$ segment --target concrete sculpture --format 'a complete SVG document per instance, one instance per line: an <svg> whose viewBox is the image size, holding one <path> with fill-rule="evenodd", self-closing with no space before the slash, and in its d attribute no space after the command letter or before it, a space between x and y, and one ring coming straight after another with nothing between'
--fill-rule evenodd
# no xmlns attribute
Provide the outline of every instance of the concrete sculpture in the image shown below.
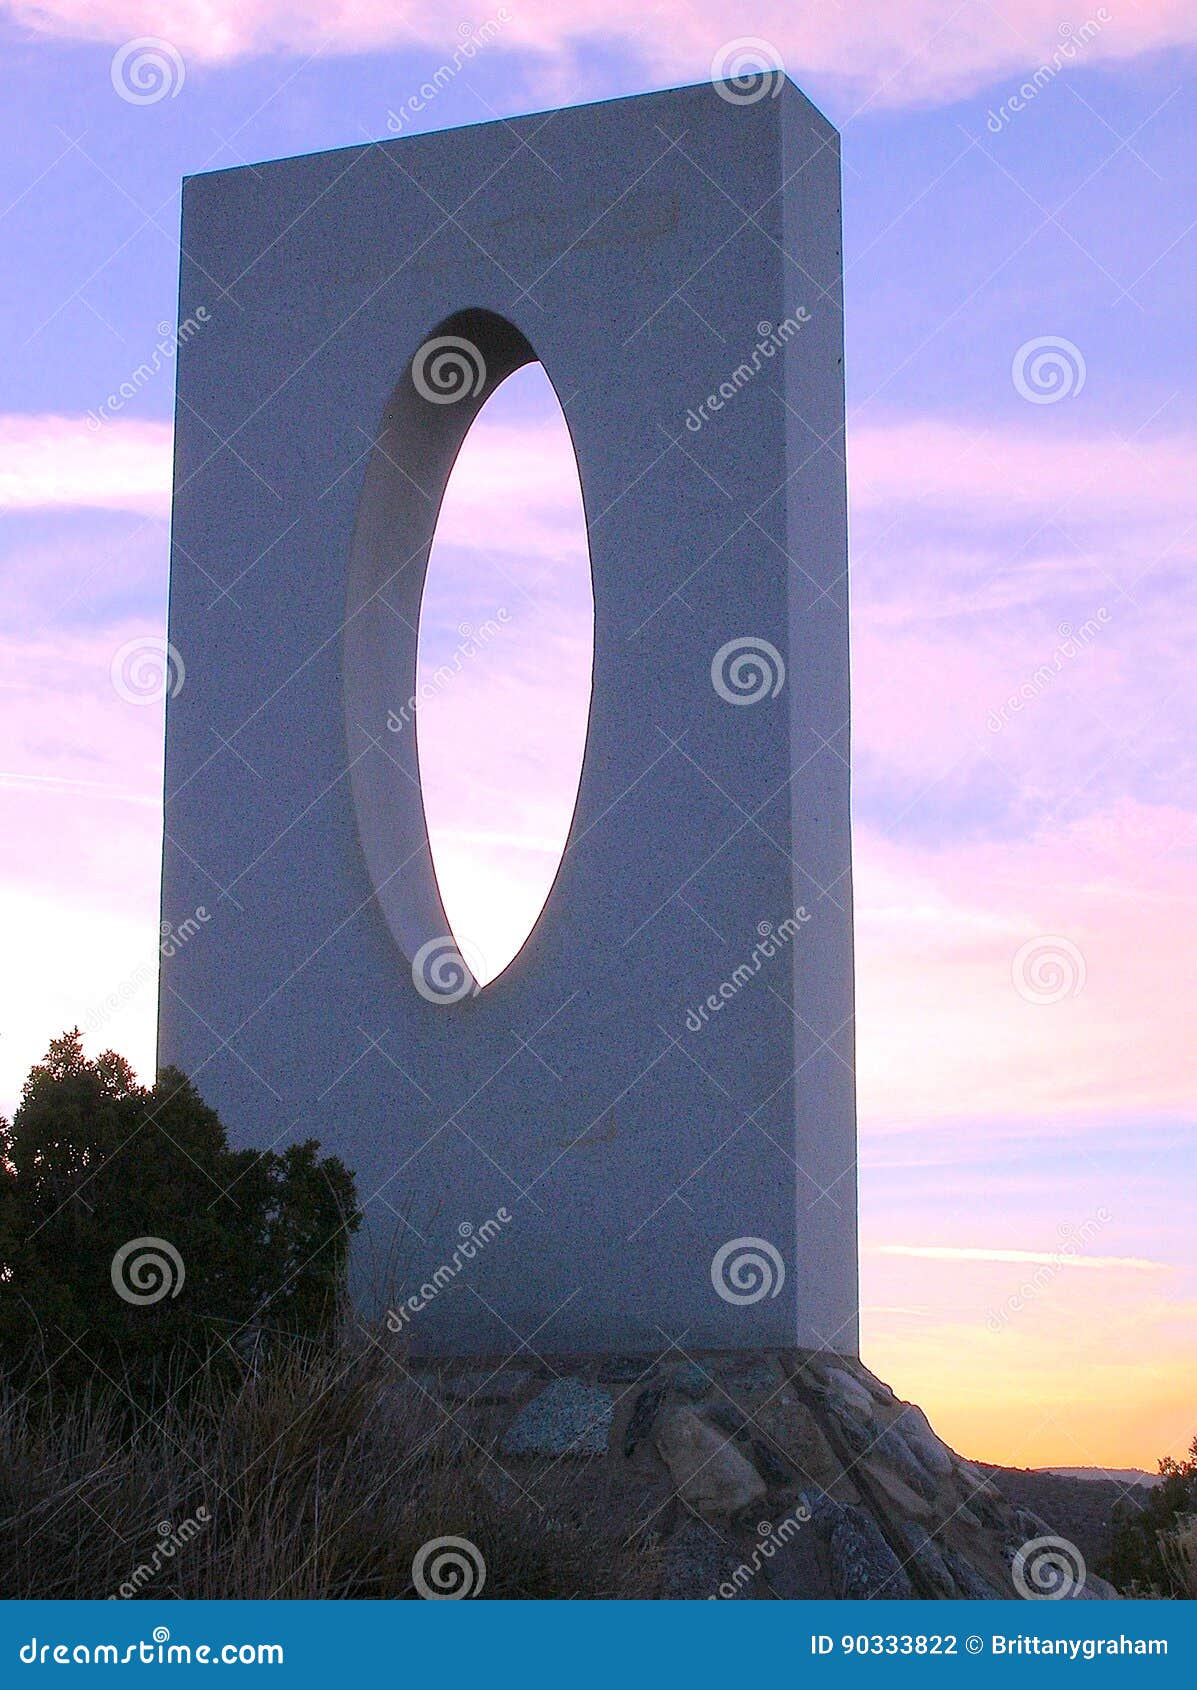
<svg viewBox="0 0 1197 1690"><path fill-rule="evenodd" d="M173 922L203 904L212 919L163 966L159 1058L181 1065L244 1143L316 1136L356 1171L366 1219L356 1273L363 1298L381 1298L418 1348L441 1354L657 1352L670 1341L727 1350L782 1346L854 1352L857 1310L845 505L839 171L835 130L779 76L753 87L705 85L195 177L184 190L181 305L208 318L180 350L170 627L187 679L168 707L163 915ZM470 421L506 374L535 357L556 386L576 449L589 526L595 609L593 703L573 832L544 913L513 965L479 992L447 928L428 848L412 736L387 736L387 711L412 695L422 577L445 483Z"/></svg>

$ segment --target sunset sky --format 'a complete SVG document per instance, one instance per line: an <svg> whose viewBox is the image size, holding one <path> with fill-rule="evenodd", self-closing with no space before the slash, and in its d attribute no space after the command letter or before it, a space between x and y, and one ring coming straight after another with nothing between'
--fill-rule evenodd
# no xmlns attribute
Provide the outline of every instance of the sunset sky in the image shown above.
<svg viewBox="0 0 1197 1690"><path fill-rule="evenodd" d="M172 358L125 403L108 401L170 334L176 310L178 193L183 174L702 79L751 48L784 68L843 132L852 584L863 1357L967 1456L1037 1465L1153 1466L1197 1434L1197 1229L1193 1225L1193 567L1197 557L1193 278L1197 257L1196 14L1190 0L1146 0L1062 13L1058 0L893 0L887 4L488 4L471 14L439 4L0 2L4 352L0 386L2 916L8 947L0 1041L0 1111L55 1032L79 1021L91 1052L115 1045L146 1075L153 1066L163 723L161 695L137 666L164 639L173 384ZM571 805L585 717L589 582L570 444L546 381L531 369L500 390L466 444L434 557L423 623L425 672L452 655L459 628L507 613L485 651L429 701L421 745L433 842L451 916L486 955L510 951L546 890ZM488 19L487 42L415 112L412 97ZM132 82L127 44L150 35L167 88Z"/></svg>

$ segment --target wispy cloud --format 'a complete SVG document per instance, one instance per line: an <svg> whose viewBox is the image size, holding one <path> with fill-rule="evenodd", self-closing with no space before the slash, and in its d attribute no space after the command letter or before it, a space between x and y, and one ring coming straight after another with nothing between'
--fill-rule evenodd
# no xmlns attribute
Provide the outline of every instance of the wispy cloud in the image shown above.
<svg viewBox="0 0 1197 1690"><path fill-rule="evenodd" d="M963 525L982 515L1023 521L1028 514L1076 519L1095 526L1118 516L1173 518L1179 510L1197 515L1197 496L1192 475L1197 439L1186 433L1124 439L1109 431L1044 431L931 416L895 417L861 424L851 430L849 463L854 507L862 512L881 508L887 518L913 503L952 513Z"/></svg>
<svg viewBox="0 0 1197 1690"><path fill-rule="evenodd" d="M0 414L0 513L81 507L166 516L170 499L172 432L169 423L118 419L96 428L83 416Z"/></svg>
<svg viewBox="0 0 1197 1690"><path fill-rule="evenodd" d="M1136 1257L1089 1256L1065 1252L1047 1252L1013 1249L887 1244L870 1247L870 1253L938 1261L1031 1265L1070 1269L1095 1270L1167 1271L1169 1264Z"/></svg>
<svg viewBox="0 0 1197 1690"><path fill-rule="evenodd" d="M1194 919L1191 853L1179 844L1192 827L1192 816L1126 802L1073 823L1047 827L1030 835L943 843L896 843L871 828L857 827L858 1079L862 1118L879 1127L907 1120L998 1115L1032 1133L1084 1132L1095 1111L1181 1111L1191 1100L1191 1018L1186 973ZM1061 961L1060 994L1038 1001L1023 947L1041 940Z"/></svg>
<svg viewBox="0 0 1197 1690"><path fill-rule="evenodd" d="M119 790L102 781L86 780L51 774L44 775L0 770L0 788L72 795L96 794L155 810L161 810L161 799L157 794Z"/></svg>

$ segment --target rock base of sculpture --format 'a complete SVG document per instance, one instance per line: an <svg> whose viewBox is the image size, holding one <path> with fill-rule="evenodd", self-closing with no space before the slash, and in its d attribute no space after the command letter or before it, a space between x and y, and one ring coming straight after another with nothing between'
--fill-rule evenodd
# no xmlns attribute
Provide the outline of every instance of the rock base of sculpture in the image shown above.
<svg viewBox="0 0 1197 1690"><path fill-rule="evenodd" d="M790 1350L686 1355L675 1349L657 1357L560 1358L418 1365L407 1381L436 1398L469 1438L491 1454L496 1486L518 1485L534 1497L542 1477L569 1463L578 1482L594 1485L594 1507L626 1530L629 1553L650 1552L659 1570L657 1596L669 1599L961 1599L1111 1598L1115 1589L1086 1570L1077 1550L1040 1517L1007 1501L993 1481L943 1444L919 1407L901 1400L855 1358Z"/></svg>

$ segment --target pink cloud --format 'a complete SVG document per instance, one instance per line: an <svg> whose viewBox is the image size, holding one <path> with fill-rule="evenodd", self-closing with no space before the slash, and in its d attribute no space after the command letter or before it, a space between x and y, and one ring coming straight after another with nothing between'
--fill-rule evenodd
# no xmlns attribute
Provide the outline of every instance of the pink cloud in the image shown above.
<svg viewBox="0 0 1197 1690"><path fill-rule="evenodd" d="M475 422L457 459L437 524L437 545L477 548L492 555L504 554L524 562L532 555L546 563L560 557L564 549L574 554L586 547L585 535L578 522L578 469L570 437L540 366L532 366L509 379L513 387L552 407L556 414L543 421L496 420L490 406L497 403L508 413L506 384ZM503 510L503 523L496 524L495 511ZM512 488L518 488L518 500L512 498Z"/></svg>
<svg viewBox="0 0 1197 1690"><path fill-rule="evenodd" d="M0 775L11 825L0 833L0 875L12 885L95 903L98 908L123 914L148 907L142 889L157 882L156 840L161 834L162 698L138 705L121 696L113 680L113 656L133 643L151 655L162 645L162 633L149 619L120 622L93 632L64 632L0 641L0 659L5 677L3 705L5 755Z"/></svg>
<svg viewBox="0 0 1197 1690"><path fill-rule="evenodd" d="M162 706L134 706L120 697L110 680L113 654L128 640L161 639L161 632L140 621L117 623L93 633L60 631L0 641L0 666L5 676L2 712L5 753L0 775L7 825L0 833L0 917L12 958L20 958L20 970L8 982L0 1057L0 1114L12 1109L25 1074L44 1052L49 1038L76 1022L84 1025L89 1049L120 1048L145 1075L153 1071L161 830Z"/></svg>
<svg viewBox="0 0 1197 1690"><path fill-rule="evenodd" d="M856 832L858 1077L861 1119L882 1131L909 1121L970 1117L1022 1120L1031 1132L1085 1125L1098 1114L1183 1111L1191 1107L1191 1017L1186 976L1197 933L1191 813L1127 800L1085 820L1043 827L1029 837L931 847L896 843L858 825ZM1057 958L1060 974L1052 974L1024 950L1034 944Z"/></svg>
<svg viewBox="0 0 1197 1690"><path fill-rule="evenodd" d="M867 103L889 104L956 99L1004 78L1015 92L1025 74L1042 65L1113 62L1160 48L1193 45L1197 21L1188 0L1139 0L1134 7L1094 7L1076 17L1075 30L1089 20L1099 25L1092 39L1078 43L1056 0L967 0L960 6L945 0L867 0L856 6L829 6L822 0L764 0L752 9L750 29L763 59L784 65L796 78L826 78ZM434 0L399 10L382 0L173 0L4 0L7 13L31 34L119 43L144 35L165 37L192 63L220 63L262 53L362 53L410 45L421 50L429 76L459 48L462 37ZM610 0L599 15L581 0L527 0L490 8L473 23L498 22L493 45L480 50L526 49L542 56L553 79L551 99L576 97L586 86L576 68L579 49L590 40L622 47L654 77L691 81L710 77L713 64L729 63L746 39L746 15L732 0L704 0L666 14L648 12L634 0Z"/></svg>
<svg viewBox="0 0 1197 1690"><path fill-rule="evenodd" d="M860 424L849 428L849 467L853 507L861 512L883 511L888 516L913 503L953 513L968 521L978 515L1084 518L1091 525L1129 514L1141 522L1149 516L1168 521L1181 511L1197 515L1193 470L1197 442L1189 435L1123 440L1111 433L1053 431L1050 437L1029 428L973 424L926 416Z"/></svg>
<svg viewBox="0 0 1197 1690"><path fill-rule="evenodd" d="M1128 791L1155 799L1166 770L1181 766L1187 732L1188 652L1197 627L1190 572L1197 553L1197 488L1191 470L1197 444L1183 435L1124 444L1103 433L1035 439L1018 430L977 429L927 418L866 427L851 433L854 744L869 783L907 790L902 821L984 791L1016 812L1106 806Z"/></svg>
<svg viewBox="0 0 1197 1690"><path fill-rule="evenodd" d="M168 423L114 419L98 424L77 416L15 414L0 415L0 512L54 508L87 507L165 516L170 506L172 430Z"/></svg>

